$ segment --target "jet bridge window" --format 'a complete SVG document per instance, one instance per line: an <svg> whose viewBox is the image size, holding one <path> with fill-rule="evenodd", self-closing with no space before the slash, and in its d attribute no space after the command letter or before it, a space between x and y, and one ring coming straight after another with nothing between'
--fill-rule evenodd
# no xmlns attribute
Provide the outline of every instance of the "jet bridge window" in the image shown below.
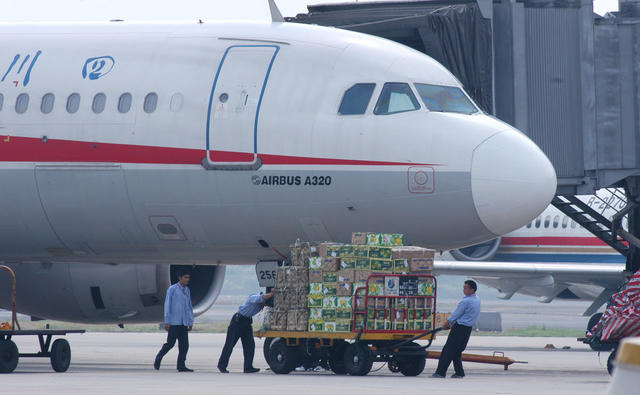
<svg viewBox="0 0 640 395"><path fill-rule="evenodd" d="M385 83L374 110L374 114L379 115L388 115L403 112L418 110L420 106L418 101L407 83Z"/></svg>
<svg viewBox="0 0 640 395"><path fill-rule="evenodd" d="M460 88L456 87L425 84L416 83L415 86L424 103L430 111L439 112L450 112L468 114L472 114L479 111L476 107Z"/></svg>
<svg viewBox="0 0 640 395"><path fill-rule="evenodd" d="M376 85L373 83L359 83L354 85L345 91L344 95L339 108L339 114L344 115L355 115L364 114L367 108Z"/></svg>

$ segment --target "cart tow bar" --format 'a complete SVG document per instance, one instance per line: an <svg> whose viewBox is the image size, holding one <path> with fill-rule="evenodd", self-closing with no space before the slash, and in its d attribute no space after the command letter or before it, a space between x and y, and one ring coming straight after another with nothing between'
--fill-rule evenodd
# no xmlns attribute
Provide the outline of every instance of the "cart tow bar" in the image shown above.
<svg viewBox="0 0 640 395"><path fill-rule="evenodd" d="M9 267L4 265L0 265L0 268L8 271L12 279L12 292L11 296L12 304L12 330L15 330L16 326L19 331L21 328L17 319L16 291L16 277L14 271Z"/></svg>

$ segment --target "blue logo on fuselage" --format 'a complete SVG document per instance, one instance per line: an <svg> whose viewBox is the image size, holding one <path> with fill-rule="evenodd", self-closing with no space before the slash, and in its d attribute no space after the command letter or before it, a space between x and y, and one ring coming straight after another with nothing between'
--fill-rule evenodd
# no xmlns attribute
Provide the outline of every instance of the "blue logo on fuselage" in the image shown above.
<svg viewBox="0 0 640 395"><path fill-rule="evenodd" d="M87 59L84 65L82 72L82 76L85 80L87 77L91 80L96 80L104 76L110 72L113 68L115 64L115 60L110 56L101 56Z"/></svg>

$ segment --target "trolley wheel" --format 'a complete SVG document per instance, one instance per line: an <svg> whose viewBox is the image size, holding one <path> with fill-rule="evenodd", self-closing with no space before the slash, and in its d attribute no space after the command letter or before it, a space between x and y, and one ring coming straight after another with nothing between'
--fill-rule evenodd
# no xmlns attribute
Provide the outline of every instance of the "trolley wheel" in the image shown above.
<svg viewBox="0 0 640 395"><path fill-rule="evenodd" d="M269 349L269 358L267 362L274 373L279 374L288 374L296 368L298 363L298 351L296 346L287 346L285 339L281 338L272 342Z"/></svg>
<svg viewBox="0 0 640 395"><path fill-rule="evenodd" d="M391 359L387 362L387 366L390 372L391 371L393 373L401 372L400 371L397 359Z"/></svg>
<svg viewBox="0 0 640 395"><path fill-rule="evenodd" d="M343 375L347 374L344 359L345 351L348 345L347 341L336 341L330 351L329 358L329 366L331 370L334 373L338 375Z"/></svg>
<svg viewBox="0 0 640 395"><path fill-rule="evenodd" d="M71 360L71 349L69 344L67 340L63 339L58 339L53 342L51 349L51 354L50 359L53 370L57 372L65 372L68 370Z"/></svg>
<svg viewBox="0 0 640 395"><path fill-rule="evenodd" d="M426 356L402 356L397 358L398 368L401 373L406 376L416 376L422 373L425 367L426 361ZM407 346L412 347L419 349L420 345L414 342L410 342Z"/></svg>
<svg viewBox="0 0 640 395"><path fill-rule="evenodd" d="M344 363L347 373L353 376L366 376L370 371L373 364L373 358L370 349L365 345L357 343L352 343L347 346L344 355Z"/></svg>
<svg viewBox="0 0 640 395"><path fill-rule="evenodd" d="M609 374L612 375L613 375L615 360L617 352L617 348L614 348L614 349L610 354L607 360L607 369Z"/></svg>
<svg viewBox="0 0 640 395"><path fill-rule="evenodd" d="M18 349L16 345L13 341L9 340L0 340L0 373L10 373L14 371L18 365L19 355Z"/></svg>
<svg viewBox="0 0 640 395"><path fill-rule="evenodd" d="M264 358L267 363L269 363L269 353L270 347L274 340L274 338L265 338L263 345L263 350Z"/></svg>
<svg viewBox="0 0 640 395"><path fill-rule="evenodd" d="M600 352L603 351L609 351L614 349L616 345L612 344L603 343L598 339L594 339L588 343L589 347L594 351ZM603 313L597 313L592 315L589 320L587 326L587 331L590 331L599 321Z"/></svg>

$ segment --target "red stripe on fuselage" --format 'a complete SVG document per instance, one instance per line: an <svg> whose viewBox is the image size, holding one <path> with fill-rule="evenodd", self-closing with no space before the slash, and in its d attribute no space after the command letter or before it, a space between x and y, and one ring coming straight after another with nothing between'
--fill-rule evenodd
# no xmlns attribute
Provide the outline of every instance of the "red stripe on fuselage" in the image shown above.
<svg viewBox="0 0 640 395"><path fill-rule="evenodd" d="M0 136L0 162L103 162L153 164L200 164L207 152L203 149L196 149L134 145L50 139L45 141L40 138L31 138L10 136L9 142L3 142L7 136ZM425 164L361 160L305 157L267 154L258 154L264 165L340 165L403 166L440 166L437 164ZM241 152L214 151L209 153L211 159L220 162L249 162L253 160L253 154Z"/></svg>
<svg viewBox="0 0 640 395"><path fill-rule="evenodd" d="M595 237L503 237L501 243L504 245L538 245L569 246L606 246L607 244L603 241Z"/></svg>

